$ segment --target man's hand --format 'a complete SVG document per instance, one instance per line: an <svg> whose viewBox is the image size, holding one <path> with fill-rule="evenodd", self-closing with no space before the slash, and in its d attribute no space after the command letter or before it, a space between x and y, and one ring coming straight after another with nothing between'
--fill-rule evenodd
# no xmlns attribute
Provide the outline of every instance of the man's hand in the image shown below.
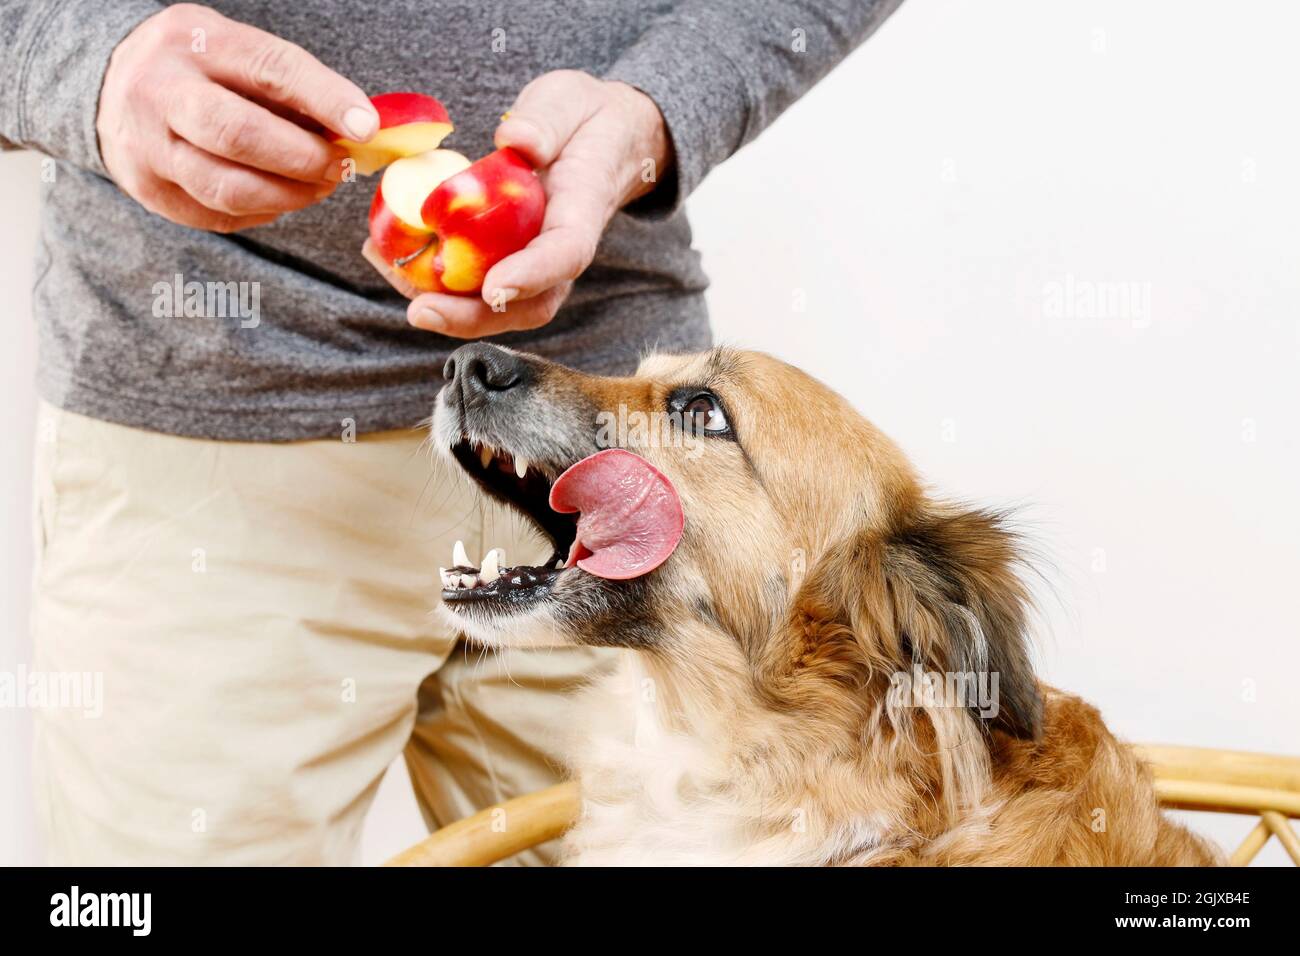
<svg viewBox="0 0 1300 956"><path fill-rule="evenodd" d="M345 151L303 127L314 123L358 141L368 140L378 130L378 115L363 92L299 47L198 5L172 5L141 23L114 51L105 76L96 123L104 162L116 185L151 211L182 225L221 233L270 222L285 212L302 208L329 196L341 178Z"/></svg>
<svg viewBox="0 0 1300 956"><path fill-rule="evenodd" d="M568 70L544 74L527 85L494 135L497 147L513 146L538 168L548 199L542 232L524 249L498 262L485 276L481 299L433 293L420 295L409 304L408 320L418 327L456 337L472 338L541 326L552 320L576 278L591 264L604 229L616 211L630 201L650 191L671 162L671 149L663 118L653 101L633 87Z"/></svg>

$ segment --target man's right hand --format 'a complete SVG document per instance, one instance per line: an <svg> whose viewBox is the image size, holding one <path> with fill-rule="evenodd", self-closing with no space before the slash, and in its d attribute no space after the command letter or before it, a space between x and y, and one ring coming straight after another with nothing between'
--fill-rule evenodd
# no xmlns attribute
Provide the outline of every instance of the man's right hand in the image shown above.
<svg viewBox="0 0 1300 956"><path fill-rule="evenodd" d="M105 76L97 115L97 128L103 161L117 185L149 210L182 225L223 233L271 222L282 213L306 207L328 196L342 177L344 150L299 124L315 124L357 141L367 141L378 129L378 115L362 90L295 45L197 4L172 5L141 23L114 50Z"/></svg>

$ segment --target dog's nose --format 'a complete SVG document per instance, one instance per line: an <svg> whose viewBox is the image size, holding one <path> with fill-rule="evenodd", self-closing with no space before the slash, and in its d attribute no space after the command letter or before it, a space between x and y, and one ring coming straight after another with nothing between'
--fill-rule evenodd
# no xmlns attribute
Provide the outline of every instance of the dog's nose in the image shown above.
<svg viewBox="0 0 1300 956"><path fill-rule="evenodd" d="M526 383L529 367L522 357L506 349L487 343L478 342L463 346L452 353L444 367L444 377L453 389L459 392L463 398L493 399Z"/></svg>

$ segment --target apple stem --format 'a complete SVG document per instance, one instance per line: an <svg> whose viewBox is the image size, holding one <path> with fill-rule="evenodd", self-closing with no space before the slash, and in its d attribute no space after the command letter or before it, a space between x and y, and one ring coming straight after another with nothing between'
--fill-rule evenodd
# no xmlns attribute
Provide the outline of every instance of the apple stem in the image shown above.
<svg viewBox="0 0 1300 956"><path fill-rule="evenodd" d="M413 261L422 255L437 243L439 237L435 234L430 237L427 243L416 251L406 256L397 258L393 260L394 267L401 268Z"/></svg>

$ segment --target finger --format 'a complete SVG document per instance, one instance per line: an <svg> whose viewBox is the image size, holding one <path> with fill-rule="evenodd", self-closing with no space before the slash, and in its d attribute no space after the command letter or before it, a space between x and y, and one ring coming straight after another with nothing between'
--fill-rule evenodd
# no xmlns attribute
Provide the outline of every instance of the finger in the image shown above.
<svg viewBox="0 0 1300 956"><path fill-rule="evenodd" d="M285 212L303 208L324 198L335 188L330 184L312 185L257 171L205 152L182 139L174 139L168 152L167 168L158 172L181 188L197 202L215 212L238 216Z"/></svg>
<svg viewBox="0 0 1300 956"><path fill-rule="evenodd" d="M484 279L482 297L484 303L489 305L504 298L508 301L528 301L563 283L575 280L592 262L598 237L585 227L555 227L542 233L523 250L508 257L489 270ZM514 295L508 290L518 290Z"/></svg>
<svg viewBox="0 0 1300 956"><path fill-rule="evenodd" d="M234 50L234 56L207 59L209 75L235 90L288 106L338 134L357 141L367 141L378 130L379 120L376 110L359 87L327 67L301 47L256 28L232 22L229 41Z"/></svg>
<svg viewBox="0 0 1300 956"><path fill-rule="evenodd" d="M498 127L494 139L498 147L515 147L537 167L544 167L553 163L575 132L594 114L599 104L595 94L600 82L585 73L565 70L545 74L529 83L521 92L507 116Z"/></svg>
<svg viewBox="0 0 1300 956"><path fill-rule="evenodd" d="M367 238L362 247L362 255L389 283L396 290L408 299L414 299L420 295L420 290L393 269L390 264L379 252L371 240Z"/></svg>
<svg viewBox="0 0 1300 956"><path fill-rule="evenodd" d="M518 289L517 299L527 300L561 283L574 280L590 265L595 256L602 233L615 207L612 190L599 185L608 178L588 164L574 161L572 166L555 166L547 182L551 187L541 233L522 250L503 259L489 270L483 282L483 298L488 303L496 301L502 289Z"/></svg>
<svg viewBox="0 0 1300 956"><path fill-rule="evenodd" d="M421 294L408 307L408 321L416 327L457 338L479 338L511 331L520 331L537 328L551 321L571 288L566 285L550 289L545 295L523 302L511 303L502 311L493 311L481 299L432 293Z"/></svg>
<svg viewBox="0 0 1300 956"><path fill-rule="evenodd" d="M267 224L278 218L278 214L265 214L246 216L233 216L208 209L196 201L177 185L152 176L149 181L141 185L136 191L136 197L147 210L170 221L192 228L224 234Z"/></svg>
<svg viewBox="0 0 1300 956"><path fill-rule="evenodd" d="M247 166L303 182L340 182L342 175L342 161L347 155L346 151L216 83L204 82L181 90L169 100L166 120L174 133L205 152Z"/></svg>

